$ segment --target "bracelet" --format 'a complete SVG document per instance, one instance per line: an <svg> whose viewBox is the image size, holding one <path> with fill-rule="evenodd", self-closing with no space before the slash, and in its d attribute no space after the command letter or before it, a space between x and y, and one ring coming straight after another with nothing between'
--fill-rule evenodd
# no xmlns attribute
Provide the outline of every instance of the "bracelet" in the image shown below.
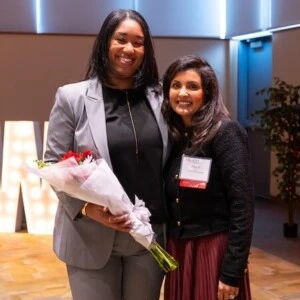
<svg viewBox="0 0 300 300"><path fill-rule="evenodd" d="M88 202L86 202L83 207L81 211L81 212L83 216L87 216L86 209L86 208L88 204Z"/></svg>

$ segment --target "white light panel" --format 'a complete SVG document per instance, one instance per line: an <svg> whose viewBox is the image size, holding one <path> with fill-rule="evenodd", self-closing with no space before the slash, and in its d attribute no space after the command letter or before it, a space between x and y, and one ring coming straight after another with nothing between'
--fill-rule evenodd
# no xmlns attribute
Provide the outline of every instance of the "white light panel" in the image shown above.
<svg viewBox="0 0 300 300"><path fill-rule="evenodd" d="M32 161L38 158L34 128L34 122L30 121L6 121L4 129L2 184L0 192L0 232L16 232L18 223L17 217L19 206L19 196L20 186L24 207L28 232L35 234L51 234L53 230L54 220L58 200L52 189L47 182L41 182L40 178L30 173L26 169L26 163L32 164ZM45 128L44 139L44 146L47 135L47 127L48 123L43 127Z"/></svg>

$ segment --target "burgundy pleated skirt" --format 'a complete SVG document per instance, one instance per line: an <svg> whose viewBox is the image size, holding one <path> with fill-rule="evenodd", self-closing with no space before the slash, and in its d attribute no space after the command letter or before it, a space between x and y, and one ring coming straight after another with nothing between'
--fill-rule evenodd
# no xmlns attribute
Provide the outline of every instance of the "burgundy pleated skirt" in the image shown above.
<svg viewBox="0 0 300 300"><path fill-rule="evenodd" d="M166 277L164 296L164 300L217 300L217 294L220 271L228 239L228 233L219 233L213 235L191 239L181 239L169 238L167 244L167 251L179 262L179 267L175 270L168 273ZM251 294L249 280L249 274L247 270L239 288L239 295L234 299L239 300L251 300Z"/></svg>

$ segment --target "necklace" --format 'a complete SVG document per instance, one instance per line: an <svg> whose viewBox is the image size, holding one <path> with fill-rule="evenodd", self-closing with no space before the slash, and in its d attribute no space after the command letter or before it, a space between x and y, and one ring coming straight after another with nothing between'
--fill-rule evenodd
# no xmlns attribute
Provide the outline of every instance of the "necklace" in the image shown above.
<svg viewBox="0 0 300 300"><path fill-rule="evenodd" d="M128 96L128 91L125 92L126 97L127 105L129 113L129 115L130 117L133 130L135 142L135 148L137 163L139 162L139 158L138 143L136 131L135 126L132 115L130 104Z"/></svg>

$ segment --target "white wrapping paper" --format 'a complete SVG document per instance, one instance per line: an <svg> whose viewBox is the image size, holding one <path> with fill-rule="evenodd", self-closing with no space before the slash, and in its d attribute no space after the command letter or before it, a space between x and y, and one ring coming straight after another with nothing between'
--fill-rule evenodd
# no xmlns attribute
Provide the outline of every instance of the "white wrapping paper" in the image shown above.
<svg viewBox="0 0 300 300"><path fill-rule="evenodd" d="M130 233L136 241L149 250L152 242L154 241L154 233L149 222L151 214L145 206L144 202L136 197L135 201L135 205L131 202L118 180L104 159L92 160L88 159L82 164L78 165L74 157L70 158L43 168L39 168L36 166L28 166L29 171L39 176L55 188L56 191L62 191L75 198L99 205L107 207L113 215L127 214L132 223L132 228Z"/></svg>

